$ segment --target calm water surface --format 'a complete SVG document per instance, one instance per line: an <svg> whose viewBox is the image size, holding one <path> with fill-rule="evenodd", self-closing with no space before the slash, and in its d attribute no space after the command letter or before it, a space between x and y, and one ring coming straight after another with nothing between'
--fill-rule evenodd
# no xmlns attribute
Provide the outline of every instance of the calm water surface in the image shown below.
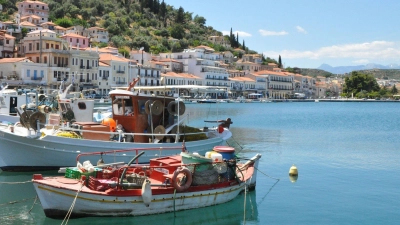
<svg viewBox="0 0 400 225"><path fill-rule="evenodd" d="M217 206L179 212L143 217L109 218L86 218L70 220L67 224L144 224L148 225L157 224L287 224L400 224L400 154L399 150L400 146L400 103L327 103L267 103L235 104L198 104L186 105L189 112L189 124L201 127L215 125L203 121L232 118L233 122L232 127L233 137L228 143L235 147L241 156L249 157L260 152L263 156L260 162L256 191L240 195L233 201ZM61 224L62 220L54 220L45 217L39 201L35 201L36 194L30 181L32 173L4 173L0 174L0 224ZM293 182L289 179L288 172L293 163L297 166L299 173L297 181ZM56 174L47 172L50 176Z"/></svg>

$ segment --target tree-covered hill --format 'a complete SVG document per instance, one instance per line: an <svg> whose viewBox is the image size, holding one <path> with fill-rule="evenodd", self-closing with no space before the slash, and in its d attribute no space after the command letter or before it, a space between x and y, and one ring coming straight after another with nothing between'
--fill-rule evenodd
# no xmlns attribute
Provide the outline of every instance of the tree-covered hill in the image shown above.
<svg viewBox="0 0 400 225"><path fill-rule="evenodd" d="M222 36L221 32L216 30L211 26L206 26L206 18L184 10L181 6L177 9L162 0L83 0L41 0L49 5L50 12L49 21L52 21L61 26L66 27L74 25L81 25L85 27L90 27L97 26L107 29L110 35L110 45L126 51L143 47L145 51L157 54L161 52L180 51L186 48L202 45L206 45L213 48L217 51L231 50L236 56L240 56L240 52L233 51L233 49L238 47L246 50L247 53L257 53L244 47L244 40L238 40L234 34L224 36L232 46L226 47L219 45L215 45L208 41L208 36ZM11 20L14 14L17 10L16 3L22 0L0 0L4 9L0 19L5 20Z"/></svg>

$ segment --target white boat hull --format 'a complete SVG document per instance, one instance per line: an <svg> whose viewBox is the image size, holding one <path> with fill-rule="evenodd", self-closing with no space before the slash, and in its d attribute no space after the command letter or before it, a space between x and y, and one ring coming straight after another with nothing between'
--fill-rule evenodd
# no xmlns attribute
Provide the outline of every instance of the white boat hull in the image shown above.
<svg viewBox="0 0 400 225"><path fill-rule="evenodd" d="M244 188L246 183L241 184L224 188L186 193L182 193L170 194L153 195L149 208L144 204L141 196L126 197L116 196L107 196L98 191L98 194L90 194L84 192L88 187L84 187L78 195L72 212L71 217L94 216L137 216L170 212L205 207L223 203L233 200ZM65 217L75 198L77 191L65 189L61 189L41 184L33 183L42 206L47 217L60 218Z"/></svg>
<svg viewBox="0 0 400 225"><path fill-rule="evenodd" d="M179 154L181 151L182 143L143 143L125 142L105 141L82 139L76 139L47 135L41 138L34 135L27 135L27 130L22 127L15 127L15 132L11 133L8 127L4 126L0 126L0 168L4 171L29 171L53 169L58 169L62 167L76 166L76 157L79 153L108 151L113 150L143 148L152 148L156 150L146 151L144 155L140 157L138 163L147 163L151 158L169 155ZM225 145L225 139L219 136L216 136L205 140L186 142L185 145L188 151L203 154L208 151L212 150L214 146L221 145ZM136 154L122 154L104 155L103 158L106 163L121 162L129 162ZM91 161L92 163L96 163L100 158L92 156L83 158ZM178 150L162 150L166 147L176 147Z"/></svg>

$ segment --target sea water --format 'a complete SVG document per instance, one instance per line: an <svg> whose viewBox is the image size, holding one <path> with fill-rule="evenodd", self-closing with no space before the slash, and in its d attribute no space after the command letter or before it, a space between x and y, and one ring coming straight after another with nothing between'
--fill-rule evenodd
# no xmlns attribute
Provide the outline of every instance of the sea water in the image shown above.
<svg viewBox="0 0 400 225"><path fill-rule="evenodd" d="M232 201L221 205L191 210L149 216L114 218L93 218L70 219L67 224L158 224L280 224L400 224L400 218L400 119L400 102L329 102L309 103L286 102L284 103L235 103L213 104L191 104L186 106L189 115L187 123L199 127L212 127L218 124L203 122L231 118L234 123L230 126L234 136L227 142L235 148L239 157L250 157L258 153L262 154L258 170L256 191L243 193ZM4 173L0 174L0 224L61 224L62 220L57 220L46 218L30 181L32 173ZM294 164L299 169L297 180L288 175L290 167ZM50 175L58 174L46 172Z"/></svg>

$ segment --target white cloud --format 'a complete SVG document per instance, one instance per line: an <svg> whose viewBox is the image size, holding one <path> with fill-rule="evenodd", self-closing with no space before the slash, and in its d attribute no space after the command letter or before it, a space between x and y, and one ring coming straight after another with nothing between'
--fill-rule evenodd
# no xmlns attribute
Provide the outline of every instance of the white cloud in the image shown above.
<svg viewBox="0 0 400 225"><path fill-rule="evenodd" d="M278 31L280 32L274 31L269 31L261 29L259 29L259 33L263 36L279 36L286 35L289 33L285 31Z"/></svg>
<svg viewBox="0 0 400 225"><path fill-rule="evenodd" d="M301 33L307 34L307 31L303 28L299 26L296 26L297 31Z"/></svg>
<svg viewBox="0 0 400 225"><path fill-rule="evenodd" d="M271 51L264 52L265 56L274 55L280 55L286 59L322 59L326 58L335 59L351 58L355 60L352 61L361 60L368 60L370 61L386 59L396 59L400 58L400 46L394 42L380 41L375 41L371 42L350 44L338 45L323 47L316 50L302 51L293 50Z"/></svg>
<svg viewBox="0 0 400 225"><path fill-rule="evenodd" d="M244 31L232 31L232 33L236 36L238 34L239 34L239 38L242 37L249 37L253 36L251 34ZM230 35L230 31L222 31L222 34L225 35Z"/></svg>

